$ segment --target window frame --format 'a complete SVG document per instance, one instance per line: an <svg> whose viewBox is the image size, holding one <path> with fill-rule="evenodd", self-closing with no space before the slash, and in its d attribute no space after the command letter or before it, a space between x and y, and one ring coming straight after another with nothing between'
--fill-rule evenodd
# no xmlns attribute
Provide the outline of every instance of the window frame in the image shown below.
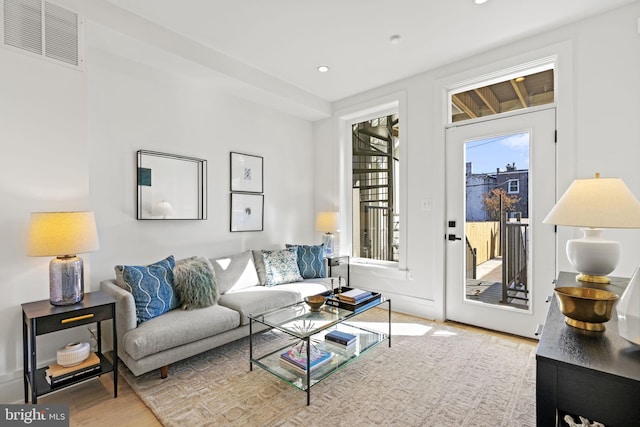
<svg viewBox="0 0 640 427"><path fill-rule="evenodd" d="M339 236L340 247L348 249L348 253L351 257L350 263L358 265L405 271L407 263L407 181L407 147L406 138L402 137L402 129L407 129L406 92L400 92L391 95L373 100L363 105L346 110L336 112L338 119L338 130L342 164L340 181L341 195L341 218L343 232ZM398 200L400 222L399 231L399 252L398 261L385 261L359 257L353 257L352 245L353 241L353 219L354 201L352 195L352 148L351 129L354 124L388 115L397 113L401 126L400 134L401 142L399 161L400 166L399 175L399 183Z"/></svg>
<svg viewBox="0 0 640 427"><path fill-rule="evenodd" d="M507 187L508 189L507 193L510 194L519 194L520 192L520 180L518 179L510 179L509 178ZM516 185L516 189L514 190L512 190L512 184L515 183Z"/></svg>

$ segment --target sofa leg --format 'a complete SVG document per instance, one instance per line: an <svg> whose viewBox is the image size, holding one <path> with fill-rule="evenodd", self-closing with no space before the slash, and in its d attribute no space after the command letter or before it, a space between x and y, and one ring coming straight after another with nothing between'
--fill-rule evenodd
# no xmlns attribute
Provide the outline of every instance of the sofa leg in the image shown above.
<svg viewBox="0 0 640 427"><path fill-rule="evenodd" d="M169 366L167 365L161 367L161 379L166 379L168 375L168 372Z"/></svg>

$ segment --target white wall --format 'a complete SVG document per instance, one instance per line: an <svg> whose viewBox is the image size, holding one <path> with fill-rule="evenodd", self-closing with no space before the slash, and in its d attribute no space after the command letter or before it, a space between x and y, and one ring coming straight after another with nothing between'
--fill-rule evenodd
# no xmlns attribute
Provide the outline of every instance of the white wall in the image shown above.
<svg viewBox="0 0 640 427"><path fill-rule="evenodd" d="M83 73L11 50L0 48L0 144L2 151L0 158L0 197L1 203L0 230L2 241L0 248L0 269L2 273L2 297L0 301L0 340L2 349L0 360L0 384L14 381L17 396L22 396L22 350L21 303L48 298L48 270L49 258L31 258L26 256L26 238L30 211L83 210L89 207L89 191L87 129L87 115ZM0 401L8 403L7 389L0 389Z"/></svg>
<svg viewBox="0 0 640 427"><path fill-rule="evenodd" d="M150 263L172 254L179 258L195 255L222 256L243 250L279 246L285 243L313 241L313 165L311 149L312 131L310 123L216 91L204 85L94 49L89 56L89 131L91 143L91 199L100 229L101 250L93 255L93 282L113 276L113 266L122 263ZM139 148L206 159L208 168L208 219L204 221L136 221L136 152ZM229 154L232 150L264 157L264 232L229 233Z"/></svg>
<svg viewBox="0 0 640 427"><path fill-rule="evenodd" d="M1 246L0 268L3 272L4 297L0 302L2 354L0 358L0 402L19 402L23 399L21 313L20 304L48 298L48 258L30 258L26 256L26 237L30 211L91 209L95 211L101 248L96 252L84 255L86 273L85 292L99 290L99 280L114 277L113 266L119 263L135 264L152 262L173 254L178 258L195 255L215 257L255 248L280 247L286 243L312 243L317 236L314 232L312 126L309 122L221 92L215 82L197 81L144 65L145 51L136 52L141 62L134 62L89 46L86 71L79 71L0 48L0 118L0 139L3 153L0 157L0 197L3 201L0 219ZM139 148L203 158L208 161L208 219L203 221L136 221L136 152ZM231 150L264 157L264 232L229 233L229 154ZM55 350L71 340L88 339L86 327L43 336L38 339L39 366L55 360Z"/></svg>
<svg viewBox="0 0 640 427"><path fill-rule="evenodd" d="M352 283L384 292L393 297L395 308L422 316L444 318L444 265L445 203L444 124L446 120L445 85L480 76L552 54L559 54L560 83L556 89L558 104L558 191L561 195L574 178L591 177L596 170L604 176L622 177L636 195L640 197L640 177L637 171L637 160L640 154L640 80L640 36L637 30L637 20L640 15L640 4L635 4L540 35L506 45L462 61L334 103L334 117L314 124L316 154L320 169L340 174L341 162L321 154L329 150L340 151L339 140L340 112L369 108L394 93L406 93L407 115L400 118L402 148L408 150L408 162L401 167L408 170L406 205L408 211L407 230L407 267L411 273L405 278L366 266L352 266ZM624 250L621 262L612 275L629 277L640 262L640 230L608 230L607 235L621 241ZM558 237L558 270L571 270L564 254L565 239L580 236L579 231L561 227ZM316 190L316 203L328 198L326 189L319 186ZM430 198L434 204L431 211L421 210L420 202ZM338 183L335 188L350 185ZM348 206L344 199L340 206Z"/></svg>

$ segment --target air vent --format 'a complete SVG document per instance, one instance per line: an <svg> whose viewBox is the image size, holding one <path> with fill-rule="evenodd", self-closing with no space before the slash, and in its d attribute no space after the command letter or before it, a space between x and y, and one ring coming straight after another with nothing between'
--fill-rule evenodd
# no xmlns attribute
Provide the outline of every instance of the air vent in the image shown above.
<svg viewBox="0 0 640 427"><path fill-rule="evenodd" d="M81 65L82 60L80 56L80 28L81 22L77 13L63 8L55 4L41 0L3 0L3 39L4 45L19 49L77 67Z"/></svg>

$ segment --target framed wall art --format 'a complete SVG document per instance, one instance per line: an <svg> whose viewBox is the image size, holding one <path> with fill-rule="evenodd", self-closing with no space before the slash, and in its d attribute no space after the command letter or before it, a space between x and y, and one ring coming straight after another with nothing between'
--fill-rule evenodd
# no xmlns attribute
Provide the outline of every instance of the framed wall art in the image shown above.
<svg viewBox="0 0 640 427"><path fill-rule="evenodd" d="M235 193L231 193L230 232L253 231L263 231L263 220L264 198L263 194Z"/></svg>
<svg viewBox="0 0 640 427"><path fill-rule="evenodd" d="M203 159L146 150L138 150L137 155L137 220L167 220L171 219L190 220L203 220L207 218L207 161Z"/></svg>
<svg viewBox="0 0 640 427"><path fill-rule="evenodd" d="M234 152L230 152L230 191L237 192L263 193L263 158L259 156L245 154Z"/></svg>

